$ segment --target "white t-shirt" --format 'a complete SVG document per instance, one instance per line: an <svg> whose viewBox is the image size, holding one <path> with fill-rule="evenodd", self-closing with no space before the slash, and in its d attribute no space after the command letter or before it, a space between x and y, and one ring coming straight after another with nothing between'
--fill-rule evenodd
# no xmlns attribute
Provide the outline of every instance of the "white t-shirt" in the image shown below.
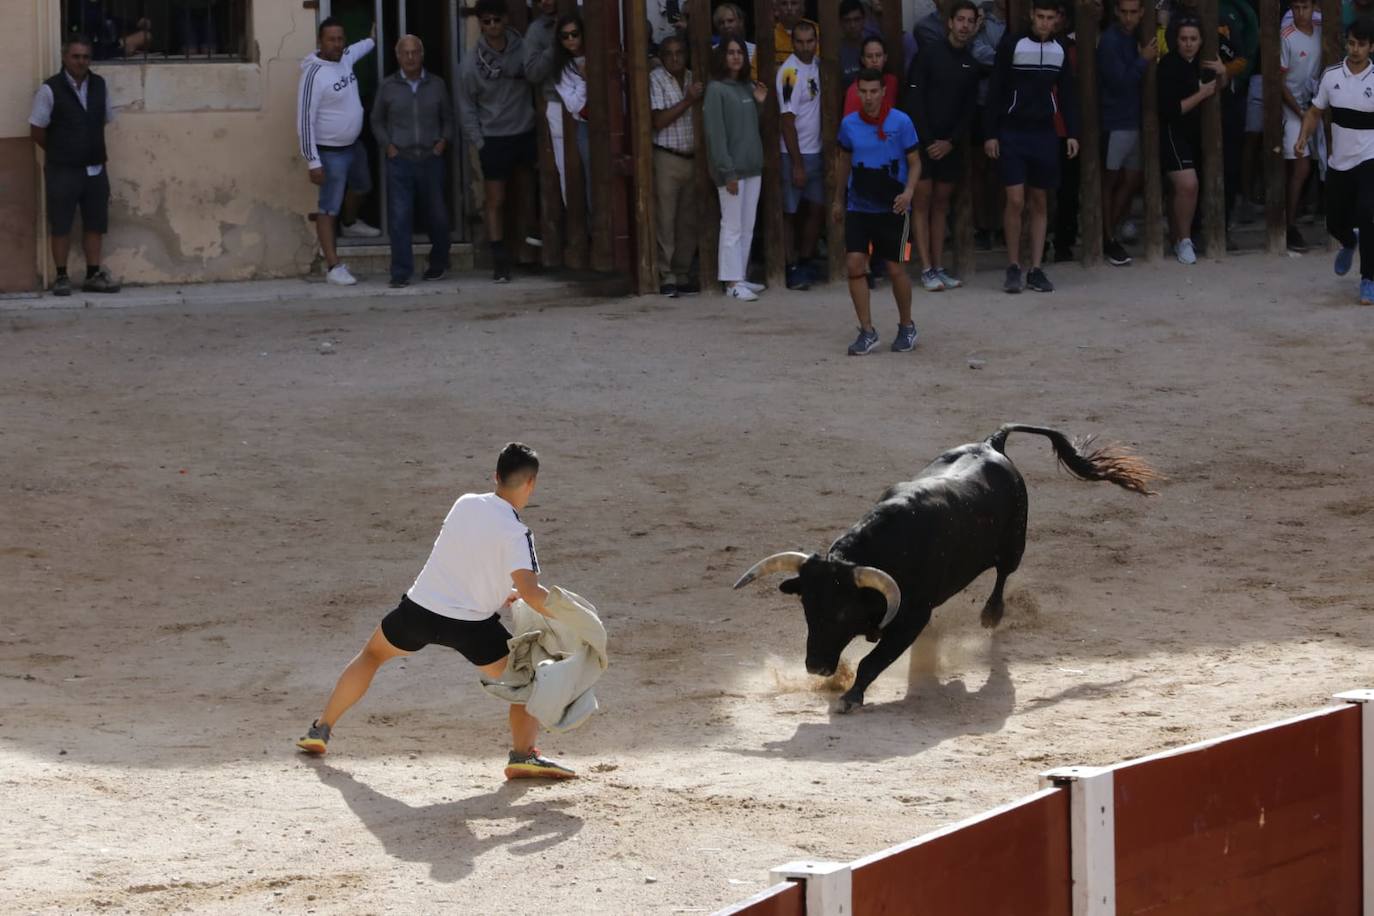
<svg viewBox="0 0 1374 916"><path fill-rule="evenodd" d="M810 64L804 64L792 53L779 69L776 78L776 88L780 114L794 113L799 152L803 155L820 153L822 149L821 136L821 108L819 60L814 56ZM785 142L780 140L781 152L788 152Z"/></svg>
<svg viewBox="0 0 1374 916"><path fill-rule="evenodd" d="M1281 30L1280 65L1286 86L1299 105L1306 105L1312 95L1314 79L1319 72L1322 55L1322 35L1320 25L1314 25L1312 35L1306 35L1292 24Z"/></svg>
<svg viewBox="0 0 1374 916"><path fill-rule="evenodd" d="M493 493L463 495L457 500L446 517L426 564L407 593L411 600L436 614L462 620L484 620L499 611L512 588L511 573L517 570L540 571L531 534L510 503Z"/></svg>
<svg viewBox="0 0 1374 916"><path fill-rule="evenodd" d="M1328 163L1334 169L1348 171L1367 161L1374 160L1374 64L1368 64L1359 74L1352 74L1343 61L1323 71L1317 92L1312 101L1315 107L1332 112L1332 143Z"/></svg>

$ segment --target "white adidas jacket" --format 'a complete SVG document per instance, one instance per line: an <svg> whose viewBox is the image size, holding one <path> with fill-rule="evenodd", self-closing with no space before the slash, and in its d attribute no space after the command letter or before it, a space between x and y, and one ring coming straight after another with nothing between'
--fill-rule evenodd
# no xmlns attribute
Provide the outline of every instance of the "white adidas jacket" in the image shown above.
<svg viewBox="0 0 1374 916"><path fill-rule="evenodd" d="M509 642L511 653L507 668L500 681L480 680L487 692L507 702L524 704L528 713L551 731L567 731L580 725L599 707L592 688L608 665L606 632L593 606L579 595L554 586L546 605L552 619L543 616L519 599L512 605L513 631L516 635Z"/></svg>
<svg viewBox="0 0 1374 916"><path fill-rule="evenodd" d="M318 145L343 147L351 145L361 133L364 115L353 68L356 62L374 49L375 43L370 37L346 47L339 62L327 61L312 53L301 62L301 75L298 91L298 132L301 154L311 169L321 166Z"/></svg>

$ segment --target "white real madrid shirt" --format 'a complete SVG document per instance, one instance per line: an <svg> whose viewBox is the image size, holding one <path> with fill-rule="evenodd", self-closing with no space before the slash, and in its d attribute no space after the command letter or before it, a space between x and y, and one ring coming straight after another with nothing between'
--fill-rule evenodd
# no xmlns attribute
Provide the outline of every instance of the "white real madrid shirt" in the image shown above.
<svg viewBox="0 0 1374 916"><path fill-rule="evenodd" d="M1361 72L1352 74L1344 61L1323 71L1313 103L1318 108L1332 111L1332 143L1328 163L1330 167L1342 171L1348 171L1374 158L1374 63L1369 64Z"/></svg>
<svg viewBox="0 0 1374 916"><path fill-rule="evenodd" d="M513 587L511 573L518 570L540 571L531 535L511 504L494 493L464 495L457 500L446 517L426 564L407 593L411 600L436 614L461 620L483 620L498 612Z"/></svg>

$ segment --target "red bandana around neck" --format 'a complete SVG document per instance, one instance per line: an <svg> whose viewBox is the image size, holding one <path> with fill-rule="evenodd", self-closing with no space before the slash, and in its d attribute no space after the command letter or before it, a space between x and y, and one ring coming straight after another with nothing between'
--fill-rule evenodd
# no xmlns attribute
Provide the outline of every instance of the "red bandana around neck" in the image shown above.
<svg viewBox="0 0 1374 916"><path fill-rule="evenodd" d="M877 138L881 141L886 141L886 136L883 127L887 112L881 109L879 113L876 117L871 117L860 107L859 114L863 122L875 126L877 130Z"/></svg>

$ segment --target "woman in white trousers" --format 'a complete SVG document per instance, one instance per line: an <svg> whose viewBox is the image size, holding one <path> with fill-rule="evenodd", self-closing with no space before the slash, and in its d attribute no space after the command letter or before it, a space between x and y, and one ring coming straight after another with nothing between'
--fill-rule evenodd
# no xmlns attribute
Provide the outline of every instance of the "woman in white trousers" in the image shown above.
<svg viewBox="0 0 1374 916"><path fill-rule="evenodd" d="M758 110L767 97L767 89L762 83L749 80L749 61L747 48L741 40L729 35L713 50L710 79L702 105L710 173L718 189L721 214L718 254L718 279L724 284L726 295L745 301L754 301L765 286L747 282L746 276L760 191L763 159Z"/></svg>

